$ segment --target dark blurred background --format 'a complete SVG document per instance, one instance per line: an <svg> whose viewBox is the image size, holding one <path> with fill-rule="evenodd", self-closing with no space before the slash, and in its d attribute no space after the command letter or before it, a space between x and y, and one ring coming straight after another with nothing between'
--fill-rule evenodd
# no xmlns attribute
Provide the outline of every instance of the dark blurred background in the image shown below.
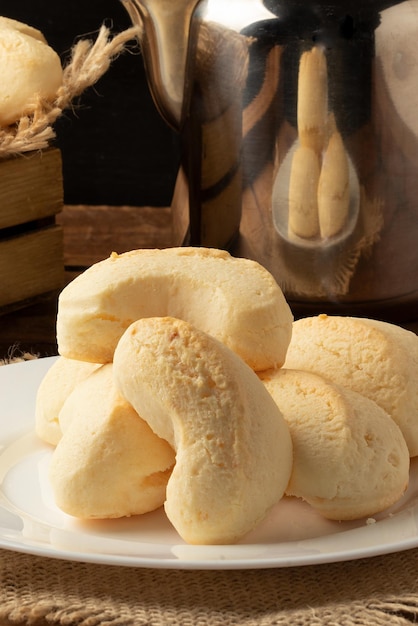
<svg viewBox="0 0 418 626"><path fill-rule="evenodd" d="M156 110L148 89L141 56L138 47L135 53L126 52L114 60L109 70L95 86L85 91L76 103L76 112L66 111L55 126L57 137L56 145L62 150L65 204L73 204L151 206L166 206L170 204L178 163L178 136L169 129ZM104 22L114 34L131 26L128 14L119 0L0 0L0 14L29 24L41 30L50 44L60 56L64 65L68 60L71 48L80 36L95 39L100 27Z"/></svg>

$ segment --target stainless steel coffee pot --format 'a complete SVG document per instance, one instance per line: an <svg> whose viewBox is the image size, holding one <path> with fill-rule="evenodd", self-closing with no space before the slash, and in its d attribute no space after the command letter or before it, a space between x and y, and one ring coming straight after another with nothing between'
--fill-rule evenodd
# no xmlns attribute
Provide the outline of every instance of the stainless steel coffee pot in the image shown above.
<svg viewBox="0 0 418 626"><path fill-rule="evenodd" d="M173 245L197 245L228 248L234 254L256 259L273 273L297 315L319 311L369 315L390 319L416 318L418 311L418 0L170 0L122 0L134 23L142 25L141 46L151 92L162 117L181 135L182 157L173 199Z"/></svg>

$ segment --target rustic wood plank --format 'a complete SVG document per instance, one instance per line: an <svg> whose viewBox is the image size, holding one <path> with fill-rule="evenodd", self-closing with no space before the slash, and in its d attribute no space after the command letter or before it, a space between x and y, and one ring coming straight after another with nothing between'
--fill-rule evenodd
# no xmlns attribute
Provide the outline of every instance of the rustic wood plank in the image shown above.
<svg viewBox="0 0 418 626"><path fill-rule="evenodd" d="M86 267L109 256L112 251L120 253L134 249L141 248L168 247L172 245L171 224L171 210L167 207L95 206L73 205L66 205L57 217L57 223L61 224L64 230L64 263L66 267Z"/></svg>
<svg viewBox="0 0 418 626"><path fill-rule="evenodd" d="M1 229L38 220L55 214L62 210L63 202L63 188L61 154L57 148L43 151L29 153L23 156L0 160L0 225Z"/></svg>
<svg viewBox="0 0 418 626"><path fill-rule="evenodd" d="M29 299L44 293L50 292L63 286L64 282L63 249L63 235L61 226L53 226L8 239L0 241L0 307Z"/></svg>

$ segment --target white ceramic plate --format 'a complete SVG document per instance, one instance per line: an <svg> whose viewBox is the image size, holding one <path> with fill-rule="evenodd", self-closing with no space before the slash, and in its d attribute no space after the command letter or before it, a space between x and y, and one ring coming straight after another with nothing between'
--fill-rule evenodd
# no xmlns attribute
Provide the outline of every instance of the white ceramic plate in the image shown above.
<svg viewBox="0 0 418 626"><path fill-rule="evenodd" d="M47 468L52 449L38 440L34 432L34 409L37 388L46 371L52 365L53 357L0 367L0 547L21 552L61 559L139 567L189 569L247 569L297 566L356 559L418 547L418 462L412 463L410 487L400 503L373 519L347 523L328 522L299 500L284 498L262 524L237 545L219 546L191 546L184 543L170 524L162 510L142 516L118 520L80 522L62 513L54 504L47 480Z"/></svg>

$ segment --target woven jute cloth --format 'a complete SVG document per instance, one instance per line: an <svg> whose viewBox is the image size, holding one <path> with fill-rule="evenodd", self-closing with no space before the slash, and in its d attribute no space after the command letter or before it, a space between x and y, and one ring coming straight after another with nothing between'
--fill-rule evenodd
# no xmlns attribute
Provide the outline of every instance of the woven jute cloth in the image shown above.
<svg viewBox="0 0 418 626"><path fill-rule="evenodd" d="M157 570L90 564L51 559L3 550L0 554L1 574L0 605L0 624L63 625L95 626L100 625L201 626L212 625L227 626L320 625L335 626L409 624L418 622L418 549L356 561L278 569L254 570Z"/></svg>

